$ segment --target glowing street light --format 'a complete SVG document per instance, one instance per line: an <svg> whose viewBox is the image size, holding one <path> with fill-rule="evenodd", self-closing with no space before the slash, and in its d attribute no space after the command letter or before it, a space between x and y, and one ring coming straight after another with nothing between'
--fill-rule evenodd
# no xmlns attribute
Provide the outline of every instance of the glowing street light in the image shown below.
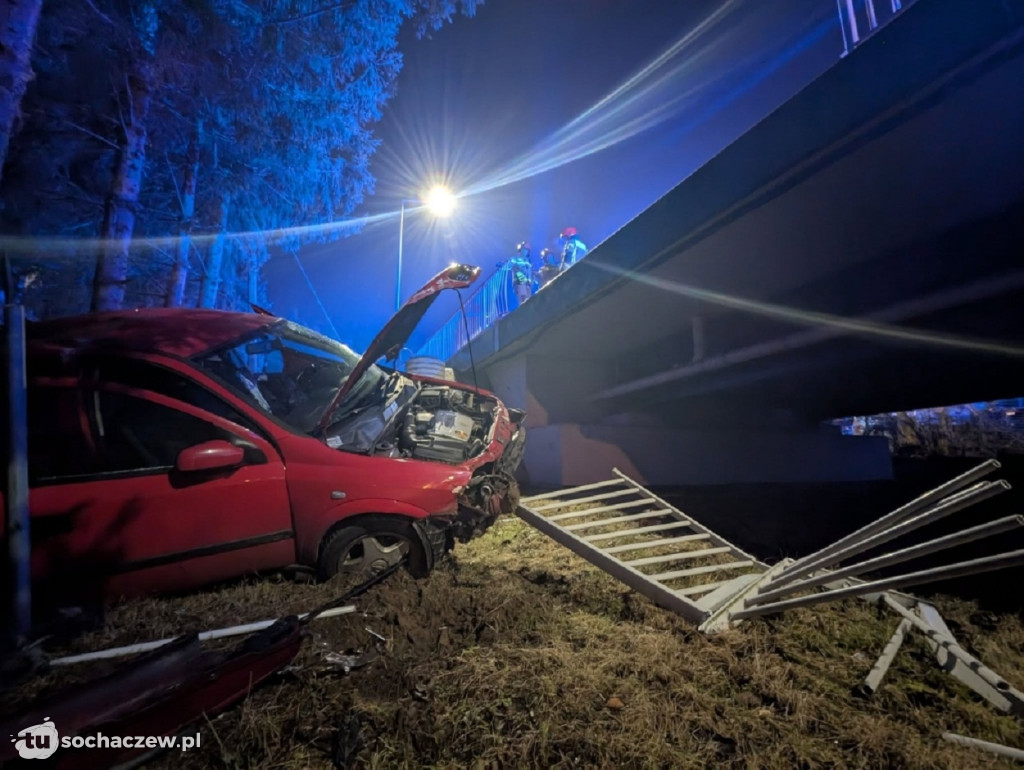
<svg viewBox="0 0 1024 770"><path fill-rule="evenodd" d="M403 259L403 251L405 207L409 203L417 203L424 207L437 218L446 218L452 214L456 206L456 196L446 187L442 185L436 185L424 194L420 200L412 199L403 199L401 204L396 285L395 311L399 310L401 306L401 278Z"/></svg>

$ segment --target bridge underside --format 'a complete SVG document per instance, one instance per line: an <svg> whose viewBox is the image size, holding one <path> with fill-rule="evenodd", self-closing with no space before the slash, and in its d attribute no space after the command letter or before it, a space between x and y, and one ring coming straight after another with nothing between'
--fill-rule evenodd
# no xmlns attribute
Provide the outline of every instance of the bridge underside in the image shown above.
<svg viewBox="0 0 1024 770"><path fill-rule="evenodd" d="M638 458L631 469L650 483L669 483L874 478L888 474L886 448L877 442L821 435L815 425L825 418L1022 395L1024 376L1024 100L1018 97L1024 77L1024 1L974 3L969 14L954 0L937 0L916 5L604 243L583 261L473 343L477 367L489 385L512 404L527 407L533 427L527 461L532 474L558 466L541 483L584 483L608 472L603 457L577 469L577 451ZM471 366L464 349L451 362L466 377Z"/></svg>

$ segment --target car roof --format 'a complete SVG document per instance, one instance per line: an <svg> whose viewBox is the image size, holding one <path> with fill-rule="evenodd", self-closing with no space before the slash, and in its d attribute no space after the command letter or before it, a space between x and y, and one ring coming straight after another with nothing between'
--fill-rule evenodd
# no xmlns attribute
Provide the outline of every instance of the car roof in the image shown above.
<svg viewBox="0 0 1024 770"><path fill-rule="evenodd" d="M167 308L151 308L95 313L31 323L26 330L29 344L33 346L97 350L150 352L188 358L275 323L281 319L268 315L201 309Z"/></svg>

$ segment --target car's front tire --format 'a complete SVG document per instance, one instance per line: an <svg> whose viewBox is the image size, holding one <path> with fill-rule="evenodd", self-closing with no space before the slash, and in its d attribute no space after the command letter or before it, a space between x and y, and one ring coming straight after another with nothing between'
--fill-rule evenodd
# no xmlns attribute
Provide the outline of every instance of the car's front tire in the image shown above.
<svg viewBox="0 0 1024 770"><path fill-rule="evenodd" d="M424 577L429 571L427 556L420 539L410 522L396 517L372 517L360 520L357 524L343 526L330 533L324 543L318 560L317 571L321 580L327 580L339 575L354 584L371 578L406 557L409 572L417 577Z"/></svg>

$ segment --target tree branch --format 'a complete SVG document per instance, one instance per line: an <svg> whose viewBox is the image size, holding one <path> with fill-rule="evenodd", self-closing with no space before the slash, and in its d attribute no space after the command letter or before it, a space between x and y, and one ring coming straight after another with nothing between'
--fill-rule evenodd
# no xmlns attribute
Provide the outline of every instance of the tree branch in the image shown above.
<svg viewBox="0 0 1024 770"><path fill-rule="evenodd" d="M184 212L184 204L176 177L175 171L173 166L166 151L165 152L165 161L167 164L169 173L173 184L180 209Z"/></svg>
<svg viewBox="0 0 1024 770"><path fill-rule="evenodd" d="M103 21L112 26L114 25L114 21L110 17L104 13L90 0L83 0L87 6L93 10Z"/></svg>
<svg viewBox="0 0 1024 770"><path fill-rule="evenodd" d="M267 25L281 25L309 19L334 11L343 9L355 5L354 0L344 0L341 2L337 2L325 7L292 16L269 21Z"/></svg>
<svg viewBox="0 0 1024 770"><path fill-rule="evenodd" d="M96 139L102 142L116 150L121 150L120 146L116 143L92 131L69 120L63 120L64 124Z"/></svg>

